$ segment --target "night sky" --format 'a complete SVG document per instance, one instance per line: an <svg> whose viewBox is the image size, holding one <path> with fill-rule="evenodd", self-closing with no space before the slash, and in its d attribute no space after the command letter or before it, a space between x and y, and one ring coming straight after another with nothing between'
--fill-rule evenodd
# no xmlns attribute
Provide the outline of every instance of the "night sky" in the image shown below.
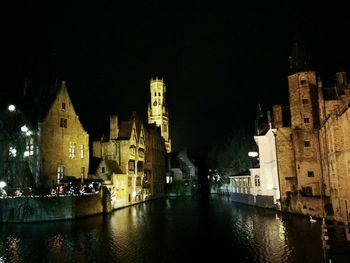
<svg viewBox="0 0 350 263"><path fill-rule="evenodd" d="M149 81L152 76L163 76L167 86L166 96L170 117L170 134L175 152L185 147L193 151L204 151L213 143L227 134L229 130L243 127L252 132L255 118L257 103L261 103L265 112L275 104L288 105L288 89L287 85L288 59L295 36L302 39L312 68L321 74L322 81L332 86L335 72L341 67L348 72L350 60L350 46L348 42L350 19L346 8L335 1L325 4L318 1L278 1L124 1L44 1L40 3L33 1L16 2L16 6L2 11L7 15L3 22L4 30L0 41L4 76L0 93L3 98L14 92L23 89L24 78L30 78L35 86L51 85L57 79L66 81L76 110L85 128L93 139L110 114L116 114L125 121L134 110L147 123L147 107L149 99Z"/></svg>

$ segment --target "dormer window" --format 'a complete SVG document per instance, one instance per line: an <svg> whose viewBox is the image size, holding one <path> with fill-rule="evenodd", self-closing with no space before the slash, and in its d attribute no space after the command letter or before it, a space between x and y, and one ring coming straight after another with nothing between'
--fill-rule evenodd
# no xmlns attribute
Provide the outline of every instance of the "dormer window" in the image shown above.
<svg viewBox="0 0 350 263"><path fill-rule="evenodd" d="M65 102L62 102L61 107L62 110L66 110L66 106Z"/></svg>

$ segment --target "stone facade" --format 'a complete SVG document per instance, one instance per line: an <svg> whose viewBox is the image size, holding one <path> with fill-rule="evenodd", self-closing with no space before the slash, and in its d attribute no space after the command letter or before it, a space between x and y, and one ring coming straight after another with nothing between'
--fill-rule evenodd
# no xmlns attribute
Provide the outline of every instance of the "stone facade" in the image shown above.
<svg viewBox="0 0 350 263"><path fill-rule="evenodd" d="M48 111L39 125L39 131L41 155L41 184L44 186L51 186L60 183L60 180L67 176L78 178L86 178L88 170L89 160L89 136L84 129L74 108L66 87L65 82L63 82L57 93Z"/></svg>
<svg viewBox="0 0 350 263"><path fill-rule="evenodd" d="M274 106L274 117L277 130L276 135L278 166L281 190L282 209L286 211L321 217L328 216L340 221L348 221L350 217L349 209L350 195L350 160L350 141L347 135L350 131L349 114L350 91L345 72L337 72L336 77L336 83L334 87L327 88L323 87L321 80L316 78L316 73L306 67L292 68L288 77L291 123L290 127L283 127L283 123L281 107L277 105Z"/></svg>
<svg viewBox="0 0 350 263"><path fill-rule="evenodd" d="M1 167L0 172L4 171L8 174L16 172L16 181L6 180L9 184L9 187L18 187L22 188L27 187L45 189L57 184L65 177L70 177L79 178L86 177L89 164L89 137L87 133L84 129L75 111L64 81L61 85L56 85L41 89L40 92L28 95L22 99L21 106L21 110L17 109L12 112L8 112L9 118L5 123L9 130L5 133L1 132L0 137L7 140L1 140L0 147L3 158L5 155L5 165L9 160L12 165L9 167ZM16 167L15 171L10 167Z"/></svg>
<svg viewBox="0 0 350 263"><path fill-rule="evenodd" d="M101 138L101 141L93 141L93 153L94 157L98 157L103 159L115 161L124 175L127 177L127 183L125 186L125 194L127 197L127 203L131 204L136 202L143 201L143 192L142 183L144 179L144 169L145 147L145 134L143 124L137 119L135 114L133 113L132 117L127 121L118 122L118 116L110 116L110 124L109 139ZM118 180L113 180L114 189ZM119 198L125 199L124 195Z"/></svg>
<svg viewBox="0 0 350 263"><path fill-rule="evenodd" d="M165 159L166 153L164 139L161 135L160 127L159 127L154 124L148 124L145 129L146 140L145 141L146 145L145 164L145 172L144 189L148 195L155 197L163 196L165 193L165 186L166 178L165 180L166 172L166 163Z"/></svg>
<svg viewBox="0 0 350 263"><path fill-rule="evenodd" d="M148 123L150 124L154 123L161 128L161 134L165 141L166 152L169 153L171 152L171 142L169 130L169 115L165 100L166 87L164 82L162 78L158 79L157 77L150 80L150 87L151 101L148 107Z"/></svg>

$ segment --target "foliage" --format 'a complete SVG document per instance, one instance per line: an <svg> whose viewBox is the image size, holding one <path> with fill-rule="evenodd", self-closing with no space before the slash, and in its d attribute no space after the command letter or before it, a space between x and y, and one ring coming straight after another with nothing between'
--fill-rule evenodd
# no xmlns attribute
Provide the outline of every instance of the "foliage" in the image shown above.
<svg viewBox="0 0 350 263"><path fill-rule="evenodd" d="M256 151L257 147L254 141L253 135L246 130L241 128L236 130L231 130L224 139L216 143L208 153L208 160L209 166L213 168L218 169L221 176L229 175L241 172L250 168L251 166L251 161L248 155L248 151Z"/></svg>

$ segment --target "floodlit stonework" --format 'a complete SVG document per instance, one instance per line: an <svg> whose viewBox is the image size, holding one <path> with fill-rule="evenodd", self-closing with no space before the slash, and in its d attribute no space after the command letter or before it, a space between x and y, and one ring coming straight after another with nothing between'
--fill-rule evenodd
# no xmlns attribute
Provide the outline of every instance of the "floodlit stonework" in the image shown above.
<svg viewBox="0 0 350 263"><path fill-rule="evenodd" d="M162 78L156 78L150 80L150 85L151 101L148 107L148 123L150 124L154 123L161 128L161 134L165 141L165 146L167 153L171 153L171 141L169 131L169 115L167 107L165 100L166 87L164 82Z"/></svg>
<svg viewBox="0 0 350 263"><path fill-rule="evenodd" d="M50 107L39 126L41 155L41 184L50 186L59 183L62 178L69 176L76 178L86 178L89 164L89 136L84 129L74 108L64 81L58 90Z"/></svg>

